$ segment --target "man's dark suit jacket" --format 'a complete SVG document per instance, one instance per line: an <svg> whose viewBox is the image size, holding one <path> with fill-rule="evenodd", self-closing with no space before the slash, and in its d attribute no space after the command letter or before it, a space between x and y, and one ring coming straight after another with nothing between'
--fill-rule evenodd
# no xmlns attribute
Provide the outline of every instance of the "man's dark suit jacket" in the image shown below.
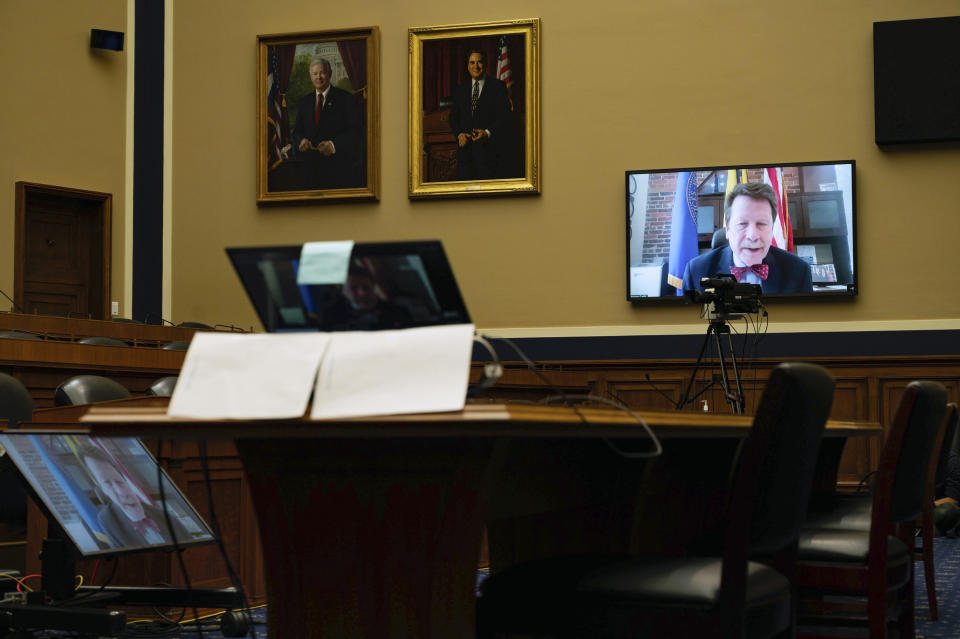
<svg viewBox="0 0 960 639"><path fill-rule="evenodd" d="M331 86L324 103L318 125L314 126L315 100L315 90L301 98L298 104L297 116L291 141L294 158L302 164L301 181L304 189L360 187L364 182L361 161L362 126L361 115L353 96L347 91ZM328 157L314 151L299 152L299 143L305 138L315 145L326 140L332 141L335 147L335 154Z"/></svg>
<svg viewBox="0 0 960 639"><path fill-rule="evenodd" d="M117 548L125 546L143 546L147 544L146 540L134 527L130 520L114 503L110 502L98 511L98 521L110 540L111 548ZM155 521L160 529L161 535L167 542L172 543L163 511L147 504L143 504L145 515ZM171 512L171 522L178 542L192 541L193 537Z"/></svg>
<svg viewBox="0 0 960 639"><path fill-rule="evenodd" d="M471 113L473 78L458 86L454 91L450 118L451 128L455 136L464 133L470 134L474 128L489 130L491 138L470 143L457 151L457 179L463 180L476 179L495 179L521 176L518 159L519 151L513 116L505 83L487 75L478 100L476 116Z"/></svg>
<svg viewBox="0 0 960 639"><path fill-rule="evenodd" d="M806 262L790 252L771 246L762 263L770 265L768 278L760 283L763 294L808 293L813 291L811 270ZM730 273L730 268L733 264L732 252L728 244L692 259L686 266L683 278L683 290L701 290L700 281L703 277L713 278L719 273Z"/></svg>

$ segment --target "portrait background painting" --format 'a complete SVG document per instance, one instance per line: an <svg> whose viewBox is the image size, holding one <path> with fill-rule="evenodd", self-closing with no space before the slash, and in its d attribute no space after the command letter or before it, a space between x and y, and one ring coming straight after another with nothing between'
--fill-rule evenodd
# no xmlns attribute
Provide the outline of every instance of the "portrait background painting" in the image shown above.
<svg viewBox="0 0 960 639"><path fill-rule="evenodd" d="M507 164L499 178L524 178L524 158L526 119L525 34L514 34L450 38L424 41L422 53L422 92L424 145L427 160L424 169L424 182L457 181L457 141L449 124L454 92L458 86L470 80L467 64L470 51L476 49L484 51L487 60L486 75L503 81L506 85L512 108L509 147L507 154Z"/></svg>
<svg viewBox="0 0 960 639"><path fill-rule="evenodd" d="M341 197L376 196L376 132L376 62L367 59L376 51L376 42L370 42L376 31L370 30L359 34L327 39L300 37L261 36L261 92L261 144L258 149L258 161L261 167L258 201ZM330 92L319 117L325 118L336 135L336 153L326 157L314 151L301 151L296 143L299 136L313 129L319 138L329 137L322 131L324 124L314 119L313 106L315 91L310 75L310 64L318 56L331 63ZM308 102L312 103L307 114L304 106Z"/></svg>
<svg viewBox="0 0 960 639"><path fill-rule="evenodd" d="M474 197L498 195L536 195L540 193L540 18L527 18L502 21L419 27L409 28L409 135L408 194L409 198ZM475 96L472 72L476 73L479 56L470 54L472 50L482 52L486 62L482 75L490 78Z"/></svg>

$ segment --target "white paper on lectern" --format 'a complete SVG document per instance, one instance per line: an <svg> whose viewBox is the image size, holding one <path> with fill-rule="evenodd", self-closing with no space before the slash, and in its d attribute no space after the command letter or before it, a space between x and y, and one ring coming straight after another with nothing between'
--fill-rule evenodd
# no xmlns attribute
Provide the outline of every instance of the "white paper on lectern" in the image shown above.
<svg viewBox="0 0 960 639"><path fill-rule="evenodd" d="M320 366L310 417L316 419L461 410L464 406L469 375L474 327L471 323L395 330L335 333Z"/></svg>
<svg viewBox="0 0 960 639"><path fill-rule="evenodd" d="M285 334L232 334L197 332L193 337L168 409L168 414L173 417L216 419L240 419L295 418L304 416L318 366L330 341L330 334L318 332Z"/></svg>

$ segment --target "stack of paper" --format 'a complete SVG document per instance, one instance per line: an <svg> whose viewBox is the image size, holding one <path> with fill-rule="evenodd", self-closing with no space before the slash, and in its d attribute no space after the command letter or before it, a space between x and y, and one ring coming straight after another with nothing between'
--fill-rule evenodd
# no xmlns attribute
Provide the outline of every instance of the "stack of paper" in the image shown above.
<svg viewBox="0 0 960 639"><path fill-rule="evenodd" d="M198 331L192 341L167 413L173 417L212 419L262 419L295 418L303 416L313 390L311 418L318 419L461 410L464 406L472 349L473 325L465 324L363 332L272 334L227 334Z"/></svg>

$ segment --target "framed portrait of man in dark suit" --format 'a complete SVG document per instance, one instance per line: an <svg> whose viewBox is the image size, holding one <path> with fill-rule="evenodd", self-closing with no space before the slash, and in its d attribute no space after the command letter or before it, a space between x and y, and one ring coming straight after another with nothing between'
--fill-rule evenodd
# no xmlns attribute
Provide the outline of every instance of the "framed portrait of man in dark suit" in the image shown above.
<svg viewBox="0 0 960 639"><path fill-rule="evenodd" d="M379 192L379 32L377 27L321 32L258 36L258 91L257 204L350 199L377 200Z"/></svg>
<svg viewBox="0 0 960 639"><path fill-rule="evenodd" d="M410 78L410 112L409 197L414 198L492 194L534 194L540 192L539 19L413 28L409 32Z"/></svg>

